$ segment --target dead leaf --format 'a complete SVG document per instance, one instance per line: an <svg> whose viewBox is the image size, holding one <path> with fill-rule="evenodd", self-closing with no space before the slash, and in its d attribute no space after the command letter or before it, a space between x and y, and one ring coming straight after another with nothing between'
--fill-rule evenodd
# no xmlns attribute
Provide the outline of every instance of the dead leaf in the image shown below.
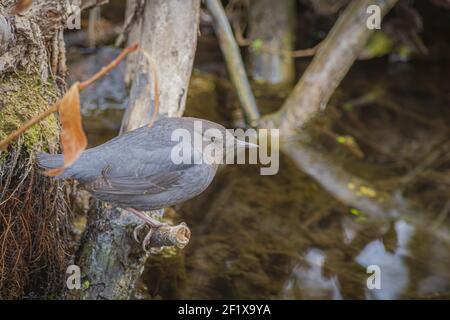
<svg viewBox="0 0 450 320"><path fill-rule="evenodd" d="M68 167L76 161L87 146L87 139L82 126L80 107L79 82L75 82L66 93L59 103L59 115L62 128L60 137L64 158L64 167L52 169L46 171L45 174L49 176L55 176L60 174Z"/></svg>

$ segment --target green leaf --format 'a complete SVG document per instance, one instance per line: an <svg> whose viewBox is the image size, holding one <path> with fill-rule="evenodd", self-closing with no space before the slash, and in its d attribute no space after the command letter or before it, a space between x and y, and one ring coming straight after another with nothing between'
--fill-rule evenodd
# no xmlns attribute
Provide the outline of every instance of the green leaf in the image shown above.
<svg viewBox="0 0 450 320"><path fill-rule="evenodd" d="M253 40L251 44L252 49L257 50L258 50L262 47L263 43L264 42L260 39L258 38L254 40Z"/></svg>
<svg viewBox="0 0 450 320"><path fill-rule="evenodd" d="M85 290L87 290L90 286L90 282L89 280L85 280L82 285L82 289Z"/></svg>

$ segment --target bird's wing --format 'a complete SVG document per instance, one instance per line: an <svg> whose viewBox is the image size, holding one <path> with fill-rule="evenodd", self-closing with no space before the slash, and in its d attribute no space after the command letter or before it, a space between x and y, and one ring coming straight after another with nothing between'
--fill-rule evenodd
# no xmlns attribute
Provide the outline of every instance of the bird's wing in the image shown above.
<svg viewBox="0 0 450 320"><path fill-rule="evenodd" d="M102 171L102 175L95 180L85 185L86 189L97 194L132 195L136 195L155 194L160 193L177 186L181 177L184 174L185 170L180 170L168 172L164 172L148 175L134 175L112 176L108 174L108 166Z"/></svg>

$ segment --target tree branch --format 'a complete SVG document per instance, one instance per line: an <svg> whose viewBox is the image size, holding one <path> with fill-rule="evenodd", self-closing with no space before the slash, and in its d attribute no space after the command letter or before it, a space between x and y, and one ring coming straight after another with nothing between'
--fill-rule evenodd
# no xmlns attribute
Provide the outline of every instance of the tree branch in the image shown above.
<svg viewBox="0 0 450 320"><path fill-rule="evenodd" d="M363 213L374 219L382 219L403 218L420 226L426 225L423 218L407 200L394 193L382 192L370 183L358 177L351 175L320 152L303 144L289 142L289 136L294 133L296 129L318 114L326 103L357 57L372 31L366 28L366 12L367 6L374 3L379 5L384 16L397 0L363 0L352 2L340 17L325 41L321 46L318 53L280 112L261 119L260 127L275 127L280 124L282 134L287 142L283 143L282 148L283 152L289 155L299 168L315 179L325 189L337 199L350 206L357 208ZM443 240L450 241L449 232L442 227L429 232L436 232ZM244 94L253 95L251 91Z"/></svg>
<svg viewBox="0 0 450 320"><path fill-rule="evenodd" d="M409 222L424 229L424 231L437 235L440 239L450 242L450 235L447 228L439 226L432 230L428 228L429 222L424 216L424 212L414 206L398 192L388 193L380 190L370 183L349 173L341 167L337 165L325 155L304 144L299 143L283 145L282 149L285 154L289 155L299 168L320 183L320 185L337 199L348 206L356 208L360 210L362 214L376 220L389 219L404 219Z"/></svg>
<svg viewBox="0 0 450 320"><path fill-rule="evenodd" d="M280 110L261 119L261 126L274 128L278 126L283 134L288 134L303 126L325 108L331 96L357 58L360 51L365 45L373 31L367 27L366 22L369 16L367 12L368 6L375 4L380 8L382 18L398 0L361 0L351 2L340 16L325 40L321 44L313 60Z"/></svg>
<svg viewBox="0 0 450 320"><path fill-rule="evenodd" d="M223 7L219 0L206 0L205 3L214 20L214 28L227 65L231 80L235 87L242 107L251 126L257 126L260 116L246 73L245 68L240 53L239 48L235 41L233 33Z"/></svg>

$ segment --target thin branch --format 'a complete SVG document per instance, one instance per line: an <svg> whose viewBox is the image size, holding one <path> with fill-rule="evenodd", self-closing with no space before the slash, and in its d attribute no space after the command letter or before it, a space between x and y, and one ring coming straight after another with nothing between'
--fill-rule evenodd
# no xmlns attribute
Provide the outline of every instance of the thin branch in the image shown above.
<svg viewBox="0 0 450 320"><path fill-rule="evenodd" d="M5 150L10 143L17 138L24 132L34 125L41 121L55 112L57 112L59 108L60 100L59 100L54 104L47 110L39 114L31 119L19 128L14 131L10 134L4 139L0 143L0 150ZM107 74L112 70L119 65L122 60L130 53L135 51L139 48L139 44L135 43L124 49L119 56L115 59L108 65L95 74L91 78L79 84L79 90L82 91L93 83Z"/></svg>
<svg viewBox="0 0 450 320"><path fill-rule="evenodd" d="M241 105L251 126L257 126L260 116L253 93L251 89L239 49L234 37L232 30L222 5L219 0L206 0L205 3L214 20L214 28L219 41L220 46L224 55L230 76L233 83L236 88Z"/></svg>
<svg viewBox="0 0 450 320"><path fill-rule="evenodd" d="M10 143L11 142L16 139L24 132L34 125L41 121L55 112L57 112L59 107L59 101L56 102L56 103L52 105L49 109L31 119L19 128L14 131L5 138L0 142L0 150L2 151L6 150L6 149Z"/></svg>
<svg viewBox="0 0 450 320"><path fill-rule="evenodd" d="M157 69L156 64L151 57L148 52L141 48L139 51L143 53L149 64L153 79L153 84L154 102L154 106L153 110L152 117L147 125L147 127L151 127L153 123L156 119L159 111L159 87L158 82Z"/></svg>
<svg viewBox="0 0 450 320"><path fill-rule="evenodd" d="M90 78L87 80L80 83L79 88L81 90L85 89L87 87L110 72L112 70L119 65L122 60L130 53L135 51L139 49L139 45L138 43L134 43L123 50L116 59L115 59L109 64L105 67L104 67Z"/></svg>
<svg viewBox="0 0 450 320"><path fill-rule="evenodd" d="M267 53L275 55L280 55L289 58L297 58L310 57L315 55L319 48L321 44L321 42L315 46L311 48L294 50L280 49L275 48L267 45L263 43L261 45L257 50ZM237 43L241 46L251 46L253 43L253 41L244 37L243 34L242 29L238 23L233 23L233 27L235 31L235 36Z"/></svg>

